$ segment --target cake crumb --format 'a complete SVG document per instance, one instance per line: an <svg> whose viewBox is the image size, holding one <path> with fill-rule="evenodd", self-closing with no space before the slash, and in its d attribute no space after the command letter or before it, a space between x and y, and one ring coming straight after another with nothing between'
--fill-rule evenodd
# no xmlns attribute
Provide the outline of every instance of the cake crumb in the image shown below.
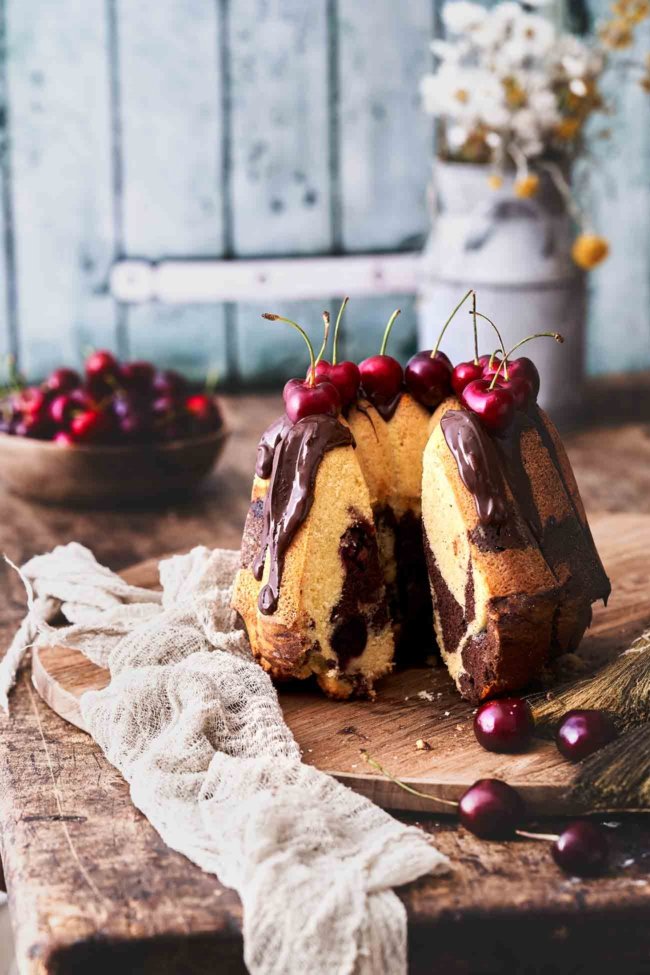
<svg viewBox="0 0 650 975"><path fill-rule="evenodd" d="M430 702L434 701L434 698L431 692L424 690L419 691L417 696L421 699Z"/></svg>
<svg viewBox="0 0 650 975"><path fill-rule="evenodd" d="M431 745L426 741L421 738L416 740L415 746L417 750L423 750L427 751L431 750Z"/></svg>
<svg viewBox="0 0 650 975"><path fill-rule="evenodd" d="M450 715L450 711L445 711L444 714L445 717L449 717Z"/></svg>

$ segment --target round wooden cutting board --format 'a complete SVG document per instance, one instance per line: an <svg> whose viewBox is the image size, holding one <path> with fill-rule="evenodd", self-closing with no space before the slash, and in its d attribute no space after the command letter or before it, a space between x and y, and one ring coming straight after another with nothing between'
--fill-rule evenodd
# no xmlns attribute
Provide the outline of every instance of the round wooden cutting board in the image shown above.
<svg viewBox="0 0 650 975"><path fill-rule="evenodd" d="M576 768L562 759L552 742L538 739L526 754L514 756L492 754L479 747L472 730L473 709L459 697L444 667L399 671L380 683L375 701L332 702L314 689L298 685L279 688L280 700L287 723L301 747L305 761L329 773L386 808L448 812L448 807L411 795L367 766L361 751L365 750L392 774L418 790L455 800L479 777L500 777L519 789L533 814L575 813L581 811L568 793ZM650 516L617 514L593 517L590 524L614 589L608 607L595 606L593 626L583 640L579 655L591 669L617 655L650 624L650 593L648 582L650 539ZM84 730L78 700L85 691L108 685L110 673L89 662L79 651L54 646L33 651L33 684L46 703L63 718ZM130 568L123 576L132 584L153 588L158 585L157 559ZM422 739L428 747L416 749L416 740Z"/></svg>

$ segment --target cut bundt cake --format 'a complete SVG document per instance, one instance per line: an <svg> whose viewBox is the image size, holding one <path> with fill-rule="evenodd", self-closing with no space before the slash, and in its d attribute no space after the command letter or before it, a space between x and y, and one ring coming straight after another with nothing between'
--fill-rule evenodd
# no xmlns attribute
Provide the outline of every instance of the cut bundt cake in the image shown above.
<svg viewBox="0 0 650 975"><path fill-rule="evenodd" d="M437 646L461 695L473 702L526 687L555 655L576 649L591 619L592 602L609 596L610 586L594 545L573 473L556 429L536 404L540 376L529 358L479 356L454 368L438 348L417 353L405 369L384 350L396 313L387 326L380 353L357 365L347 362L331 364L316 360L306 334L294 323L309 345L311 364L306 380L289 380L284 391L286 414L268 428L260 443L251 502L244 531L241 568L235 581L233 604L246 625L254 655L275 679L315 677L324 692L336 698L373 694L375 682L395 666L422 663Z"/></svg>
<svg viewBox="0 0 650 975"><path fill-rule="evenodd" d="M304 417L292 425L285 417L269 428L260 445L252 495L242 543L242 567L236 579L233 604L246 623L252 650L264 668L277 678L304 678L314 674L322 688L333 697L371 693L375 681L391 669L394 649L370 497L354 451L354 439L347 424L333 416L317 415Z"/></svg>
<svg viewBox="0 0 650 975"><path fill-rule="evenodd" d="M491 436L477 417L452 396L438 407L432 419L431 434L424 455L422 500L425 543L438 643L445 662L462 695L472 701L525 687L540 671L554 653L575 649L590 622L592 601L609 596L610 587L592 541L573 475L555 429L545 415L533 404L527 412L517 411L514 422L502 436Z"/></svg>

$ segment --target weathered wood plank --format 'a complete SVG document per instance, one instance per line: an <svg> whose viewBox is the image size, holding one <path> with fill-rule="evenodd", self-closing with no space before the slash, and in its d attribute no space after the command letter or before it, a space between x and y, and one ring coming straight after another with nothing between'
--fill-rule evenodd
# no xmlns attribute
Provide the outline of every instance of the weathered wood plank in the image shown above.
<svg viewBox="0 0 650 975"><path fill-rule="evenodd" d="M240 256L317 253L329 250L331 240L327 138L328 132L327 87L326 0L312 0L307 4L299 0L240 0L230 5L228 39L231 77L233 242L234 253Z"/></svg>
<svg viewBox="0 0 650 975"><path fill-rule="evenodd" d="M611 257L590 276L590 309L587 348L589 373L599 373L648 368L650 360L650 97L638 84L638 72L632 72L623 80L620 71L610 70L602 86L605 95L616 107L615 116L603 118L599 128L609 127L613 130L611 143L594 143L592 147L598 165L593 167L592 212L596 229L610 240ZM641 61L650 49L650 22L639 25L635 48L621 53L624 59ZM590 7L595 18L609 12L609 0L591 0Z"/></svg>
<svg viewBox="0 0 650 975"><path fill-rule="evenodd" d="M10 134L9 129L9 111L7 81L7 36L5 2L0 3L0 239L3 251L0 265L0 383L4 382L8 374L7 365L7 354L17 352L17 342L15 310L15 273L13 227L13 204L11 186L12 174L9 151Z"/></svg>
<svg viewBox="0 0 650 975"><path fill-rule="evenodd" d="M117 64L119 75L122 165L123 249L126 254L156 259L166 256L215 257L224 253L223 183L222 91L219 58L220 24L217 4L196 0L141 1L119 0L117 8ZM222 376L226 370L225 314L221 304L168 307L150 304L128 309L129 352L135 357L153 358L162 365L178 367L196 379L215 369Z"/></svg>
<svg viewBox="0 0 650 975"><path fill-rule="evenodd" d="M431 123L420 107L418 89L419 79L430 67L429 41L433 33L433 3L429 0L413 0L405 5L389 0L375 0L371 5L352 0L339 0L340 110L340 168L343 246L350 251L406 247L427 230L426 184L429 178L432 148Z"/></svg>
<svg viewBox="0 0 650 975"><path fill-rule="evenodd" d="M111 161L107 21L105 0L60 0L55 5L47 0L6 0L6 17L9 36L7 74L10 104L12 193L14 212L21 360L30 377L37 377L62 361L77 362L89 346L115 343L115 310L105 286L114 248L111 190Z"/></svg>

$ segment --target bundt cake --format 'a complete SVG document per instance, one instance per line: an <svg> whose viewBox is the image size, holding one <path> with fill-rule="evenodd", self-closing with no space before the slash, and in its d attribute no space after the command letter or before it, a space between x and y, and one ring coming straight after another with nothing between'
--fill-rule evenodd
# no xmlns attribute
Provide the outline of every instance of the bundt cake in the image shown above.
<svg viewBox="0 0 650 975"><path fill-rule="evenodd" d="M242 546L242 565L235 584L233 604L245 623L254 655L275 679L314 677L329 696L372 695L375 682L395 666L421 663L437 646L461 695L472 702L525 687L554 655L576 648L591 619L592 602L609 597L609 583L595 549L571 467L555 427L535 404L540 380L531 360L483 357L453 368L442 352L428 350L413 357L405 370L384 351L394 315L386 330L380 354L359 364L343 363L331 365L313 358L306 380L291 380L285 388L286 413L262 437Z"/></svg>

